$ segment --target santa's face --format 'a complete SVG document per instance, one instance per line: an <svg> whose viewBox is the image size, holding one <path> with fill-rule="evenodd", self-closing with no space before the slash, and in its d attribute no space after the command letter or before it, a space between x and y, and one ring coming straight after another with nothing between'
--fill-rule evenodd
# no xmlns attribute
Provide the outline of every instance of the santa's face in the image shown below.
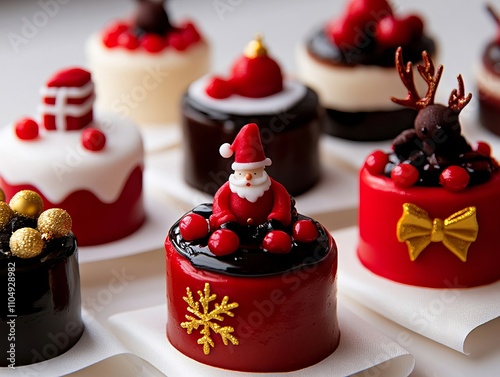
<svg viewBox="0 0 500 377"><path fill-rule="evenodd" d="M229 178L229 184L232 192L238 194L238 196L251 202L255 202L260 197L269 189L271 182L269 177L263 167L258 169L244 170L236 170Z"/></svg>

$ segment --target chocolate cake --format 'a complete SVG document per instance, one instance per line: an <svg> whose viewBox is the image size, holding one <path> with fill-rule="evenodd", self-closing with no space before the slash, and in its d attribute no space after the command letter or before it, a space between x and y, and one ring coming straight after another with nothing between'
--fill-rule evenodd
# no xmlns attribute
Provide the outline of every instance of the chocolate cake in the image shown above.
<svg viewBox="0 0 500 377"><path fill-rule="evenodd" d="M61 209L50 209L42 212L43 204L41 197L33 191L21 191L12 198L9 205L3 201L5 197L1 191L0 212L0 280L4 282L3 307L1 311L0 330L3 335L0 340L0 366L13 368L47 360L62 354L72 347L81 337L84 327L81 316L81 301L77 242L71 231L71 219L67 212Z"/></svg>

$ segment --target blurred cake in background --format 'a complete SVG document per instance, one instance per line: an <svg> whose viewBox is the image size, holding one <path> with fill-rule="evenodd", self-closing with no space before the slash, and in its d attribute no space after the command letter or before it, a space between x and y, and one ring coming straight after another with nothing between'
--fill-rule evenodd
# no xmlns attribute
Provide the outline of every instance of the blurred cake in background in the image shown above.
<svg viewBox="0 0 500 377"><path fill-rule="evenodd" d="M394 69L394 54L398 46L404 47L406 61L421 62L421 52L425 50L433 57L436 51L435 43L426 33L422 19L415 15L400 16L395 14L387 0L350 0L343 14L337 17L317 30L299 47L297 56L300 77L305 83L318 92L321 104L326 108L326 133L341 138L359 141L371 141L391 139L404 129L411 128L417 112L413 109L401 109L390 101L391 96L399 93L404 96L404 90ZM415 84L421 89L425 89L425 83L418 79Z"/></svg>
<svg viewBox="0 0 500 377"><path fill-rule="evenodd" d="M38 363L59 356L74 346L80 338L84 330L81 311L81 299L77 241L71 231L72 227L71 217L65 210L58 208L49 209L44 211L42 198L36 193L28 190L20 191L13 196L8 205L5 201L6 197L0 188L0 278L4 287L2 295L4 302L0 311L0 331L2 335L0 339L0 367L8 367L14 369L20 366Z"/></svg>
<svg viewBox="0 0 500 377"><path fill-rule="evenodd" d="M284 76L278 63L270 56L259 35L246 46L243 56L238 57L232 66L229 77L222 77L211 75L205 76L190 85L182 101L182 118L184 158L184 177L188 184L198 189L213 195L222 184L226 182L231 170L231 164L225 159L231 155L219 154L219 145L232 142L242 127L248 123L258 123L265 152L274 162L269 168L270 173L285 186L292 195L299 195L310 188L320 179L319 140L322 130L322 117L317 94L302 83Z"/></svg>
<svg viewBox="0 0 500 377"><path fill-rule="evenodd" d="M477 87L479 99L479 115L481 124L495 134L500 136L500 17L490 4L486 7L494 20L497 28L497 35L486 45L480 62L477 67L476 72Z"/></svg>
<svg viewBox="0 0 500 377"><path fill-rule="evenodd" d="M142 181L144 152L141 137L135 124L117 117L95 117L93 112L94 88L89 71L79 68L68 68L55 73L41 90L42 97L38 118L23 117L0 131L0 184L9 200L18 191L28 189L40 193L46 208L62 207L73 217L73 231L78 238L79 244L85 246L105 243L127 236L139 228L145 219L142 190Z"/></svg>
<svg viewBox="0 0 500 377"><path fill-rule="evenodd" d="M428 89L423 96L414 88L412 66L404 66L401 50L397 50L397 67L402 81L408 89L408 96L404 99L393 99L396 103L419 110L413 128L404 131L394 139L391 152L376 151L368 157L360 173L359 240L358 255L363 265L376 274L401 283L435 288L470 287L491 283L500 279L500 248L497 241L500 185L500 174L498 164L491 155L489 144L480 141L472 147L462 135L459 114L471 99L471 94L466 94L462 77L458 75L458 88L452 91L447 105L435 104L434 98L443 70L441 65L436 71L430 58L424 53L424 63L418 66L418 71L428 84Z"/></svg>
<svg viewBox="0 0 500 377"><path fill-rule="evenodd" d="M97 109L114 113L121 117L129 117L136 123L142 126L165 125L178 121L180 99L190 83L209 71L209 47L192 22L187 21L176 25L171 23L162 0L138 0L137 11L130 18L112 22L104 31L92 35L87 42L86 50L87 60L96 84L97 102Z"/></svg>

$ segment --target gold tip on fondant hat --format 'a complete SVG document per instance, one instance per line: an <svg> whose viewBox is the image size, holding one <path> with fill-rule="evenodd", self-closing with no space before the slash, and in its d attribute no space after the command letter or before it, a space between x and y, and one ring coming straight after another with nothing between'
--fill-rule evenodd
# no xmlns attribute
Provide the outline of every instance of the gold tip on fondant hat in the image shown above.
<svg viewBox="0 0 500 377"><path fill-rule="evenodd" d="M244 54L247 58L254 58L267 55L267 50L262 41L263 38L261 33L257 33L252 41L250 41L247 45L245 49Z"/></svg>

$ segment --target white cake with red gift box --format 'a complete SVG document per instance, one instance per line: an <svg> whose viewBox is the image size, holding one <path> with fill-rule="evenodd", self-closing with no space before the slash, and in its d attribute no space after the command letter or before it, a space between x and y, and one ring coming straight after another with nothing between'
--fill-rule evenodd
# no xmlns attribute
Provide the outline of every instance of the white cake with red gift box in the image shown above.
<svg viewBox="0 0 500 377"><path fill-rule="evenodd" d="M92 35L87 42L86 51L88 63L96 83L97 101L97 109L128 117L141 126L152 126L169 124L179 120L179 105L181 97L190 83L209 71L209 47L192 22L187 22L177 25L172 25L161 0L140 0L134 16L129 20L113 21L104 31Z"/></svg>
<svg viewBox="0 0 500 377"><path fill-rule="evenodd" d="M143 149L141 136L135 126L130 122L112 117L95 119L93 113L94 89L90 72L80 68L69 68L58 72L49 79L41 91L42 103L39 107L39 119L23 118L2 129L0 136L0 185L4 190L8 201L17 191L28 189L35 191L41 195L46 208L60 207L66 209L73 219L73 230L78 239L80 245L94 245L113 241L131 234L141 226L145 218L142 195Z"/></svg>

